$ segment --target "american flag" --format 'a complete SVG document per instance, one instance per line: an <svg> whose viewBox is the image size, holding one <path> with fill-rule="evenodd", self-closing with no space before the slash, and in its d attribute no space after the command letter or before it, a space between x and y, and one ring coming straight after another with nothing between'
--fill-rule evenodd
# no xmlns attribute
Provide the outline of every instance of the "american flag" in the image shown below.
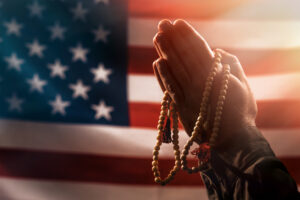
<svg viewBox="0 0 300 200"><path fill-rule="evenodd" d="M243 0L211 1L190 0L21 0L0 0L0 182L0 200L83 200L142 199L146 200L183 199L207 199L206 191L199 175L188 175L181 171L168 186L162 187L155 184L151 170L152 149L155 144L157 122L162 94L152 71L152 62L157 56L152 44L152 39L155 34L158 21L163 18L175 19L182 18L187 19L207 40L212 48L222 48L236 55L242 63L257 101L259 111L257 119L257 124L277 155L285 164L297 183L300 183L300 146L300 92L300 2L296 0L263 0L257 1ZM173 164L172 148L164 144L160 154L160 165L164 175ZM183 130L180 134L180 146L188 139Z"/></svg>

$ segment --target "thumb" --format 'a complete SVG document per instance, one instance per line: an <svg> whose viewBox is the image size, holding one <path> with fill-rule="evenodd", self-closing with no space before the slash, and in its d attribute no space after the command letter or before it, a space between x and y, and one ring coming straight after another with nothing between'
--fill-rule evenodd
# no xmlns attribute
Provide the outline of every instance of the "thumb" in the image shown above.
<svg viewBox="0 0 300 200"><path fill-rule="evenodd" d="M237 77L240 81L244 82L246 76L242 67L238 59L235 55L229 53L221 49L216 49L216 51L220 53L222 57L222 61L221 59L222 64L229 64L231 68L230 70L233 75Z"/></svg>

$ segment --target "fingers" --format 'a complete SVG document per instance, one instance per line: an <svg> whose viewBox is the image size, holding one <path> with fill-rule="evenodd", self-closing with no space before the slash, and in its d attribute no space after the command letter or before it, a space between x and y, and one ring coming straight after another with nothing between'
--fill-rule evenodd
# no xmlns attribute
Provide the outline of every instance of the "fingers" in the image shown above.
<svg viewBox="0 0 300 200"><path fill-rule="evenodd" d="M182 103L184 98L182 88L179 86L171 72L170 73L170 68L166 60L161 58L159 58L155 63L157 70L159 74L164 87L166 89L170 96L176 104L180 104Z"/></svg>
<svg viewBox="0 0 300 200"><path fill-rule="evenodd" d="M158 30L165 33L166 36L168 37L171 44L174 48L174 52L176 52L177 56L185 66L192 66L199 65L198 59L190 47L185 38L182 37L179 32L175 30L170 20L163 20L159 22L158 26ZM187 69L186 72L190 75L188 76L192 77L191 74L195 72L194 71Z"/></svg>
<svg viewBox="0 0 300 200"><path fill-rule="evenodd" d="M207 42L204 39L190 24L183 20L178 19L180 20L176 20L173 24L174 24L175 33L176 31L177 33L176 41L179 38L184 38L185 43L189 50L189 52L193 52L193 54L202 64L202 68L203 66L206 71L208 67L209 68L212 61L213 55L213 53Z"/></svg>
<svg viewBox="0 0 300 200"><path fill-rule="evenodd" d="M237 57L221 49L216 49L216 51L220 53L222 56L222 63L225 64L229 64L231 66L231 70L230 70L233 75L237 77L240 81L244 81L246 77L246 76L242 67Z"/></svg>
<svg viewBox="0 0 300 200"><path fill-rule="evenodd" d="M188 84L190 81L190 79L184 67L184 66L174 50L165 32L160 32L159 34L158 32L154 38L154 43L156 46L161 55L160 57L165 59L168 60L168 63L170 67L170 71L175 78L179 85L182 86Z"/></svg>
<svg viewBox="0 0 300 200"><path fill-rule="evenodd" d="M155 60L152 65L154 73L156 77L161 88L163 92L166 90L160 76L159 72L158 72L156 64L157 60Z"/></svg>

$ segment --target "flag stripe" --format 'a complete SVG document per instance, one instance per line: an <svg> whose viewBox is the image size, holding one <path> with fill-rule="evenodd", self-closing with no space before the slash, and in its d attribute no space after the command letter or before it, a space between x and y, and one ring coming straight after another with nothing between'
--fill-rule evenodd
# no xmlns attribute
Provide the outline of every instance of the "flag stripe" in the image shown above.
<svg viewBox="0 0 300 200"><path fill-rule="evenodd" d="M248 78L249 83L252 90L257 101L258 100L283 100L281 99L290 100L300 100L300 73L291 73L289 74L285 74L265 76L256 76ZM137 102L158 103L162 100L162 92L156 79L153 75L129 75L128 80L128 97L130 102Z"/></svg>
<svg viewBox="0 0 300 200"><path fill-rule="evenodd" d="M185 187L172 186L162 187L158 185L154 186L121 185L115 184L76 183L72 182L52 181L14 179L2 178L0 180L1 195L0 196L1 200L62 200L66 199L79 200L95 200L104 199L108 200L125 199L141 199L145 200L162 199L174 199L178 200L193 199L196 197L202 200L207 200L206 188L197 186L195 187L191 186Z"/></svg>
<svg viewBox="0 0 300 200"><path fill-rule="evenodd" d="M117 157L101 155L76 154L51 152L14 149L8 149L0 148L0 164L1 162L0 176L15 178L29 178L38 179L57 180L83 182L94 182L126 184L151 185L155 184L153 178L151 167L152 158L147 158ZM177 174L176 179L172 181L172 185L202 185L201 179L199 174L194 174L190 176L186 176L186 172L181 171ZM169 159L160 159L160 165L162 176L167 175L169 170L174 165L174 161ZM196 165L197 161L193 160L189 163ZM14 159L17 157L21 157L23 159ZM109 171L109 173L104 172Z"/></svg>
<svg viewBox="0 0 300 200"><path fill-rule="evenodd" d="M274 49L270 50L264 49L255 49L257 50L249 49L224 49L237 56L241 63L245 72L249 76L266 75L282 73L300 72L300 61L298 57L300 53L299 47L294 49L288 49L278 50ZM153 47L142 47L130 46L129 49L129 73L139 75L153 75L152 62L159 57Z"/></svg>
<svg viewBox="0 0 300 200"><path fill-rule="evenodd" d="M111 183L137 185L153 185L154 184L151 168L151 158L137 158L117 157L97 155L75 154L37 151L9 149L0 148L0 161L1 163L0 176L14 178L25 178L47 180L55 180L81 182L90 182ZM187 176L186 172L180 171L170 185L181 185L188 186L203 185L199 174L194 174ZM300 159L297 157L293 158L281 158L282 162L284 163L296 182L300 182L300 174L297 173L300 166ZM161 159L159 163L162 176L166 176L174 164L174 159ZM190 160L190 165L196 165L198 161L194 160ZM105 173L105 171L109 171L111 173ZM18 157L23 159L14 159Z"/></svg>
<svg viewBox="0 0 300 200"><path fill-rule="evenodd" d="M287 1L283 0L276 0L276 2L268 0L262 0L256 1L244 0L240 1L232 0L221 1L215 0L206 1L188 0L183 1L181 0L154 0L150 1L146 0L129 0L129 15L133 17L146 18L178 18L209 19L221 18L232 19L270 19L274 20L293 19L299 19L299 13L297 9L300 5L299 1L295 0L291 0Z"/></svg>
<svg viewBox="0 0 300 200"><path fill-rule="evenodd" d="M296 101L283 100L279 101L257 101L258 109L258 114L256 119L257 127L265 129L283 129L300 128L300 101L298 100ZM148 103L141 103L135 102L130 104L130 120L131 118L130 125L133 127L144 127L153 128L157 126L158 114L160 111L160 104Z"/></svg>
<svg viewBox="0 0 300 200"><path fill-rule="evenodd" d="M284 20L280 21L270 20L196 20L198 21L188 20L195 28L208 42L213 48L236 49L285 49L296 48L300 46L300 21ZM156 34L157 30L158 19L149 19L133 18L129 18L128 37L129 46L138 46L147 47L152 46L153 36Z"/></svg>
<svg viewBox="0 0 300 200"><path fill-rule="evenodd" d="M149 17L154 18L156 17L161 18L165 17L174 18L174 17L181 18L202 18L200 19L217 17L238 6L247 2L247 0L241 1L230 0L221 2L216 0L206 1L202 1L197 4L194 0L181 1L179 0L161 0L163 1L156 0L152 1L142 0L129 0L129 12L130 16L139 17ZM214 6L217 4L219 6Z"/></svg>
<svg viewBox="0 0 300 200"><path fill-rule="evenodd" d="M153 148L156 142L157 132L155 129L139 128L132 128L97 125L84 125L62 124L28 122L4 120L0 120L1 129L0 132L0 148L20 149L43 151L73 153L77 154L82 153L92 155L102 155L122 157L147 158L151 158ZM300 139L300 129L261 129L263 134L269 142L277 156L286 157L291 156L300 157L299 141ZM170 145L161 145L160 158L173 158L173 150ZM180 130L179 146L182 148L188 139L188 137L183 130ZM284 140L281 139L284 134Z"/></svg>

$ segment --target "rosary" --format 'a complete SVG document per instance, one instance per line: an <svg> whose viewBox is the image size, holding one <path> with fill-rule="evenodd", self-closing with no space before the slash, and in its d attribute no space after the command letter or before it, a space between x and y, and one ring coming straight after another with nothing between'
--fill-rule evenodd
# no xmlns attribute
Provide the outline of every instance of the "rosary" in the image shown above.
<svg viewBox="0 0 300 200"><path fill-rule="evenodd" d="M191 168L188 167L187 162L187 156L189 153L191 147L199 135L202 135L201 140L203 140L203 132L209 130L209 100L211 93L214 80L217 73L218 66L222 65L221 60L221 54L215 50L215 55L213 61L212 68L206 80L201 102L199 114L194 126L191 136L183 148L182 152L180 152L178 131L178 114L175 108L175 104L172 101L167 92L165 92L161 105L161 110L157 127L158 131L157 142L153 151L153 156L152 169L154 176L154 181L164 186L172 180L177 172L181 169L188 172L190 174L199 172L206 167L210 160L210 151L211 147L214 147L217 139L225 100L227 92L230 73L230 67L227 63L222 67L223 73L223 77L219 94L216 107L212 128L207 142L201 141L199 147L190 153L192 153L198 157L198 165ZM160 147L162 143L173 143L174 154L175 158L175 164L165 179L161 179L158 164L158 158ZM171 116L172 118L172 126L173 130L171 134Z"/></svg>

